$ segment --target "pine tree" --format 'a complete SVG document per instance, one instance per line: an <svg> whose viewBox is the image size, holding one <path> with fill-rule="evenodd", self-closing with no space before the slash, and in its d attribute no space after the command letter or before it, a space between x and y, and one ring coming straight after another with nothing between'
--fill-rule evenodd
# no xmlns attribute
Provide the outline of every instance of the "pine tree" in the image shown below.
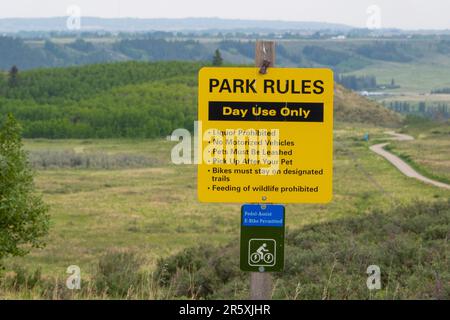
<svg viewBox="0 0 450 320"><path fill-rule="evenodd" d="M223 63L223 59L219 50L220 49L216 49L215 53L213 57L213 61L212 62L213 66L221 66Z"/></svg>
<svg viewBox="0 0 450 320"><path fill-rule="evenodd" d="M17 66L14 65L10 70L9 73L9 86L13 87L18 85L18 77L19 71L17 67Z"/></svg>
<svg viewBox="0 0 450 320"><path fill-rule="evenodd" d="M0 260L5 257L10 256L18 256L25 255L28 251L30 247L41 247L45 243L40 239L48 233L49 217L47 214L48 209L44 204L40 196L36 194L33 179L33 173L29 166L26 153L23 151L23 147L21 139L21 127L10 113L0 130Z"/></svg>

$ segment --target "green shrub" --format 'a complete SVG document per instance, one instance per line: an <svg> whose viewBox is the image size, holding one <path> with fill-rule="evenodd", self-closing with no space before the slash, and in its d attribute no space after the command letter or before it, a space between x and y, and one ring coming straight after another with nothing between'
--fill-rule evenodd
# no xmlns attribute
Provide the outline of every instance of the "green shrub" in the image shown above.
<svg viewBox="0 0 450 320"><path fill-rule="evenodd" d="M142 279L141 267L143 266L143 259L136 254L135 252L126 250L114 250L106 253L99 261L94 278L95 286L99 294L105 294L110 297L125 298L130 294L137 291L141 287Z"/></svg>
<svg viewBox="0 0 450 320"><path fill-rule="evenodd" d="M387 212L375 211L371 214L356 218L349 218L331 222L307 226L301 229L288 232L286 239L285 268L283 272L274 274L276 284L273 297L280 299L288 298L313 299L449 299L450 274L448 262L448 239L450 227L450 201L429 203L419 202L406 206L400 206ZM173 293L178 297L203 298L248 298L248 273L239 272L239 255L238 240L224 247L201 246L184 250L180 253L159 261L157 270L164 286L172 285L178 289ZM381 270L382 289L377 291L369 291L366 285L367 276L366 271L369 265L378 265Z"/></svg>
<svg viewBox="0 0 450 320"><path fill-rule="evenodd" d="M100 152L78 153L71 150L59 151L53 151L47 150L45 151L31 151L28 156L31 165L36 169L72 168L79 169L111 169L134 168L155 167L162 163L159 159L137 154L109 154Z"/></svg>
<svg viewBox="0 0 450 320"><path fill-rule="evenodd" d="M19 290L23 289L27 290L35 288L42 280L41 268L31 271L19 265L13 265L11 269L12 269L12 275L3 278L4 284L7 287L11 288L15 290Z"/></svg>

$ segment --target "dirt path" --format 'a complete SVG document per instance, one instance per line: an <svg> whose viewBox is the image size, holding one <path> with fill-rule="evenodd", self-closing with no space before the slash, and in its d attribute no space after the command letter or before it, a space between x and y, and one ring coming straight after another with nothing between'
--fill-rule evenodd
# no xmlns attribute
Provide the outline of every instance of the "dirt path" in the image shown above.
<svg viewBox="0 0 450 320"><path fill-rule="evenodd" d="M421 181L441 188L450 189L450 185L437 181L428 178L420 174L416 171L409 165L397 156L385 150L384 151L384 147L390 143L380 143L382 144L377 144L370 147L370 150L380 155L386 159L391 163L400 171L405 175L409 177L417 179ZM390 140L403 141L408 141L415 139L411 136L397 133L393 132L385 132L393 136Z"/></svg>

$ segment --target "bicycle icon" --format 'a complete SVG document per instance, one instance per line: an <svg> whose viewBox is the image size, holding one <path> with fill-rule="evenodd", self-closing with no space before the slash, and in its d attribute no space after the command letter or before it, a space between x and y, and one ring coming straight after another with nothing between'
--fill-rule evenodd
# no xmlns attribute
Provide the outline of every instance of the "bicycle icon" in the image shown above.
<svg viewBox="0 0 450 320"><path fill-rule="evenodd" d="M249 239L249 265L254 266L263 267L270 266L274 266L276 262L276 241L272 239Z"/></svg>

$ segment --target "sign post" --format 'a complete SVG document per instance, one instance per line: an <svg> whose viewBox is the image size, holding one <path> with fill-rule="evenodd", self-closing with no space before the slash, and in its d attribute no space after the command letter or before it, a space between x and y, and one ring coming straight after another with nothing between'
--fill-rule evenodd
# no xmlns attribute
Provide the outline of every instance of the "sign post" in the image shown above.
<svg viewBox="0 0 450 320"><path fill-rule="evenodd" d="M271 299L272 288L273 290L272 278L270 274L265 272L252 272L250 275L250 299L255 300L267 300ZM268 72L267 67L275 67L275 61L276 57L275 50L275 42L271 41L257 41L255 48L255 66L260 69L260 73L265 74ZM283 242L284 240L284 224L283 226ZM284 264L284 254L283 255L283 266ZM284 217L284 208L283 210L283 219ZM282 251L284 252L284 246Z"/></svg>
<svg viewBox="0 0 450 320"><path fill-rule="evenodd" d="M252 300L265 300L270 299L270 294L272 290L272 280L268 272L279 272L283 270L284 264L284 248L285 226L285 210L284 206L278 205L266 205L246 205L242 206L241 215L240 257L240 267L242 271L247 271L251 272L250 281L250 295Z"/></svg>
<svg viewBox="0 0 450 320"><path fill-rule="evenodd" d="M271 299L272 280L269 272L282 271L284 263L284 234L285 218L284 207L271 204L280 203L327 203L332 199L333 101L333 72L328 69L273 68L275 63L275 42L258 41L256 45L255 68L203 68L199 74L199 147L196 155L199 160L198 171L198 198L204 202L223 202L254 203L242 206L241 241L241 270L250 272L251 299Z"/></svg>

